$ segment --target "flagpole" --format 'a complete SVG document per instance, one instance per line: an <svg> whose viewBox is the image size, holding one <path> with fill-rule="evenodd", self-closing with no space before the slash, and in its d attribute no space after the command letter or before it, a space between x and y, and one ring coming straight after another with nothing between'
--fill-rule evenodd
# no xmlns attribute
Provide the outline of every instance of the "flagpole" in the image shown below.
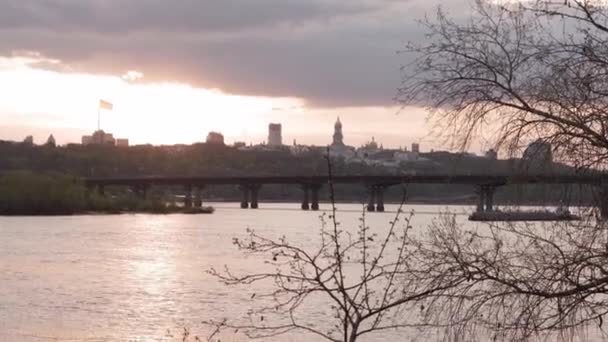
<svg viewBox="0 0 608 342"><path fill-rule="evenodd" d="M98 114L98 123L97 121L98 125L98 132L100 129L100 109L98 106L98 112L97 110Z"/></svg>

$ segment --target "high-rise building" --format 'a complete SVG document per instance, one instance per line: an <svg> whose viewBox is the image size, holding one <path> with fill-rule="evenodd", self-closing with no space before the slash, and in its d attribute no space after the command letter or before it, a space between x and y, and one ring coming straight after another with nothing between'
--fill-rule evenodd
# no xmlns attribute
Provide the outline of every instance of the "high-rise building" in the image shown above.
<svg viewBox="0 0 608 342"><path fill-rule="evenodd" d="M219 144L224 145L224 137L221 133L215 132L211 131L213 132L209 132L206 139L206 143L211 144Z"/></svg>
<svg viewBox="0 0 608 342"><path fill-rule="evenodd" d="M413 143L411 148L413 153L420 153L420 147L418 143Z"/></svg>
<svg viewBox="0 0 608 342"><path fill-rule="evenodd" d="M344 146L342 130L342 124L339 117L338 117L336 122L334 126L334 130L332 146Z"/></svg>
<svg viewBox="0 0 608 342"><path fill-rule="evenodd" d="M271 146L282 146L282 128L281 124L274 123L270 123L268 127L269 131L268 140L268 145Z"/></svg>

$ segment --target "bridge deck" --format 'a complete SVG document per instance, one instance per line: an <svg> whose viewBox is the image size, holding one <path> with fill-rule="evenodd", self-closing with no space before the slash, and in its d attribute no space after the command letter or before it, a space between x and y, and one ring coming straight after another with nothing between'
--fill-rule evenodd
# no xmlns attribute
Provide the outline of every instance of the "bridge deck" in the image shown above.
<svg viewBox="0 0 608 342"><path fill-rule="evenodd" d="M332 177L333 183L338 184L391 185L402 184L454 184L487 185L528 184L582 184L595 185L608 184L608 177L596 175L456 175L378 175L374 176L352 175L341 175ZM256 184L325 184L329 182L329 176L259 176L237 177L228 176L224 177L180 177L146 176L141 177L93 178L85 178L85 182L88 186L109 185L120 185L124 186L137 185L205 185Z"/></svg>

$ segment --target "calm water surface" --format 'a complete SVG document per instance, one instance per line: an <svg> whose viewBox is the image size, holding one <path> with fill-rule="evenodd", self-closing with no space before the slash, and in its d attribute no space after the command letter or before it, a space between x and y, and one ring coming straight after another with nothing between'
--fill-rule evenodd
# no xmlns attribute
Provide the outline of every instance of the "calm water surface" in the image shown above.
<svg viewBox="0 0 608 342"><path fill-rule="evenodd" d="M221 267L228 265L238 271L252 270L263 261L242 256L232 245L233 237L243 236L248 226L270 237L285 235L294 243L312 248L316 245L320 212L305 212L297 209L299 204L261 204L267 208L256 210L241 210L234 204L217 203L214 215L126 215L51 217L0 217L0 341L175 341L183 327L189 327L195 333L205 334L200 322L204 319L240 316L247 311L253 289L226 288L204 272L212 266ZM362 205L340 204L338 217L345 229L356 232ZM424 229L444 206L407 206L406 210L417 210L413 225ZM386 227L395 213L371 213L367 217L371 229ZM282 341L315 341L315 337L296 334L276 339ZM471 209L463 207L450 207L450 211L463 213ZM244 337L235 335L221 341L245 341ZM423 336L408 336L408 340L424 340ZM388 205L387 210L395 210L396 206ZM376 336L375 341L385 340ZM318 320L325 319L321 313Z"/></svg>

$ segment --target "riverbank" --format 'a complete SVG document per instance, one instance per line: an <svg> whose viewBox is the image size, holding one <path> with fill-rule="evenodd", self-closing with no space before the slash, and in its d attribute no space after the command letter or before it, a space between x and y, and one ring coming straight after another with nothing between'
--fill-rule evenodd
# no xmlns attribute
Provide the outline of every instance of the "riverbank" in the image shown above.
<svg viewBox="0 0 608 342"><path fill-rule="evenodd" d="M10 217L29 216L76 216L89 215L93 216L98 215L113 215L136 214L147 214L162 215L183 214L193 215L204 214L212 214L215 212L215 208L210 206L199 208L168 207L166 210L153 211L137 210L114 210L90 211L92 210L75 212L20 212L0 213L0 216Z"/></svg>
<svg viewBox="0 0 608 342"><path fill-rule="evenodd" d="M186 207L180 206L163 194L150 194L147 198L143 198L132 192L127 191L104 196L89 191L79 179L68 175L51 173L47 174L39 174L25 171L1 175L0 180L0 216L58 216L96 214L112 214L133 213L166 214L180 213L189 214L209 214L214 212L213 207Z"/></svg>

